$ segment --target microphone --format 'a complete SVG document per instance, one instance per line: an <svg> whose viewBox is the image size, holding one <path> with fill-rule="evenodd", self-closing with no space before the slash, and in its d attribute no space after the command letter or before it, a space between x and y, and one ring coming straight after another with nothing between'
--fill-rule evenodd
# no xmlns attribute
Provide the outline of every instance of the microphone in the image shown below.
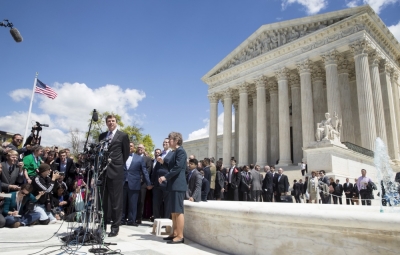
<svg viewBox="0 0 400 255"><path fill-rule="evenodd" d="M23 39L19 31L17 31L19 30L15 28L11 28L10 31L10 33L15 41L18 43L23 41Z"/></svg>
<svg viewBox="0 0 400 255"><path fill-rule="evenodd" d="M98 111L97 113L96 109L93 110L92 119L95 123L96 122L98 121Z"/></svg>

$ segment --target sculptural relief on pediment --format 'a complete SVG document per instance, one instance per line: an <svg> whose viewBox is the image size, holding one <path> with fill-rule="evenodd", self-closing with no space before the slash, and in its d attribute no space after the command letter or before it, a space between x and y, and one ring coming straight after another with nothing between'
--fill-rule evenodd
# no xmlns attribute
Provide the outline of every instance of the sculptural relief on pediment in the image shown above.
<svg viewBox="0 0 400 255"><path fill-rule="evenodd" d="M217 70L212 76L252 59L267 52L275 49L281 46L294 41L300 38L331 25L349 17L347 16L339 18L324 21L301 25L297 25L289 27L265 31L263 32L243 49L239 52L230 60Z"/></svg>

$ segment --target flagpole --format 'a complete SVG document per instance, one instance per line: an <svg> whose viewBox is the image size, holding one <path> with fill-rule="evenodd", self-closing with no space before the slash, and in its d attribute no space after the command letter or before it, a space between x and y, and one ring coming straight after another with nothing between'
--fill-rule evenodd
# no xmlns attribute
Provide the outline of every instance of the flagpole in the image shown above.
<svg viewBox="0 0 400 255"><path fill-rule="evenodd" d="M36 82L37 82L38 72L36 72L35 78L34 80L32 93L31 98L28 114L28 116L27 118L25 132L23 137L23 141L22 145L24 145L26 140L27 140L28 131L30 119L32 107L33 98L34 98Z"/></svg>

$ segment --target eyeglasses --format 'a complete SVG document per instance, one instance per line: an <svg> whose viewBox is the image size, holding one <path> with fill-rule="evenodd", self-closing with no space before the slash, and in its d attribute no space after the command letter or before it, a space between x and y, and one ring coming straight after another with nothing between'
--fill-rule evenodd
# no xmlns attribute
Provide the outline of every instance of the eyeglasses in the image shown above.
<svg viewBox="0 0 400 255"><path fill-rule="evenodd" d="M23 140L21 139L15 139L15 141L20 142Z"/></svg>

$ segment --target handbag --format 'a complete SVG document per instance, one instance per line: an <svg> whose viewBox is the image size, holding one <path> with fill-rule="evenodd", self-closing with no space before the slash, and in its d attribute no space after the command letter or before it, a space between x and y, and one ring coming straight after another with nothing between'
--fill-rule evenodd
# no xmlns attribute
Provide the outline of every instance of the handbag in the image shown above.
<svg viewBox="0 0 400 255"><path fill-rule="evenodd" d="M334 189L332 185L330 185L329 188L329 193L333 193L334 191Z"/></svg>

